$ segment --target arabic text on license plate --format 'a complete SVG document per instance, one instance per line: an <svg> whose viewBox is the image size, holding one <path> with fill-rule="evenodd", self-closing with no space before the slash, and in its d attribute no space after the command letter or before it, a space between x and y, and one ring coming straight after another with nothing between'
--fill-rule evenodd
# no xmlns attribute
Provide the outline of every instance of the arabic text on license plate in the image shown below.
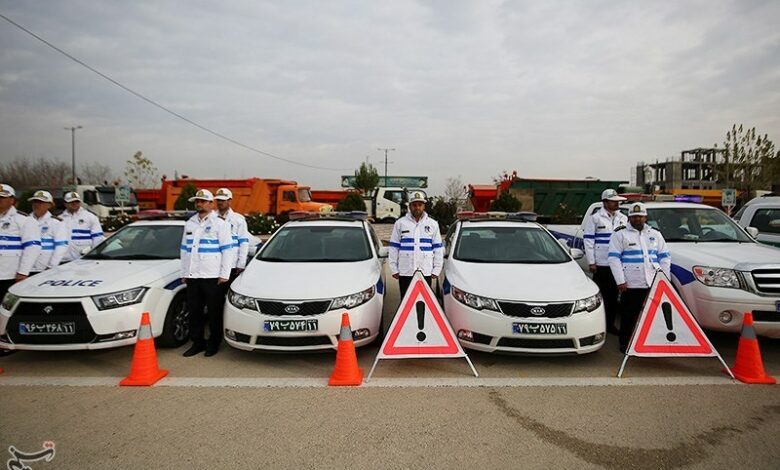
<svg viewBox="0 0 780 470"><path fill-rule="evenodd" d="M75 322L19 322L19 333L23 335L75 335Z"/></svg>
<svg viewBox="0 0 780 470"><path fill-rule="evenodd" d="M264 332L286 332L309 331L318 331L318 320L271 320L264 322Z"/></svg>
<svg viewBox="0 0 780 470"><path fill-rule="evenodd" d="M567 324L563 323L528 323L516 322L512 324L512 329L513 333L518 334L543 335L558 335L567 334Z"/></svg>

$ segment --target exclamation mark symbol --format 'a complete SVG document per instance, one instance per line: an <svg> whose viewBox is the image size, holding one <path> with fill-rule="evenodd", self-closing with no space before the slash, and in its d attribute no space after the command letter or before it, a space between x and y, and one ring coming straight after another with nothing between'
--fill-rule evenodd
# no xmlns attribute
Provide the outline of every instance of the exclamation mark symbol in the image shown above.
<svg viewBox="0 0 780 470"><path fill-rule="evenodd" d="M425 303L422 301L418 301L416 304L417 319L418 329L421 330L417 333L416 337L419 342L423 342L426 338L426 334L422 330L424 329L425 307Z"/></svg>
<svg viewBox="0 0 780 470"><path fill-rule="evenodd" d="M668 342L673 342L676 340L676 335L673 331L672 314L672 305L668 302L662 302L662 308L664 317L667 328L669 331L666 336Z"/></svg>

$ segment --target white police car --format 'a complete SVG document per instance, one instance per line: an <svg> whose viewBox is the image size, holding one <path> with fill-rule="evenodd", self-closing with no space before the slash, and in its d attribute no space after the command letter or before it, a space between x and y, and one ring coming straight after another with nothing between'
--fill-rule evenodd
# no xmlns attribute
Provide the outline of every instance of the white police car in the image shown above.
<svg viewBox="0 0 780 470"><path fill-rule="evenodd" d="M281 227L262 247L257 255L231 286L225 306L224 327L227 344L245 350L299 351L304 350L332 350L337 348L342 313L348 311L356 347L381 338L384 285L383 263L388 251L380 243L363 213L329 213L325 214L292 212L288 223Z"/></svg>
<svg viewBox="0 0 780 470"><path fill-rule="evenodd" d="M142 312L149 312L153 334L160 346L177 347L188 339L189 321L180 269L179 253L184 222L177 220L138 221L121 229L82 258L46 271L13 285L0 305L0 348L24 350L62 350L111 348L135 343Z"/></svg>
<svg viewBox="0 0 780 470"><path fill-rule="evenodd" d="M505 352L531 354L583 354L596 351L603 346L605 339L605 314L598 288L580 269L575 259L585 255L581 250L566 248L542 226L523 217L500 213L462 213L445 238L446 249L442 285L445 312L464 347L489 352Z"/></svg>

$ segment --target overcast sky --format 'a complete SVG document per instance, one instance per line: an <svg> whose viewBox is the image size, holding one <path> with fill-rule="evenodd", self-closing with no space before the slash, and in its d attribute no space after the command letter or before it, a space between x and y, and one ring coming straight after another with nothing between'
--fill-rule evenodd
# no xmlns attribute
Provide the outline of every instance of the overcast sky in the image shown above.
<svg viewBox="0 0 780 470"><path fill-rule="evenodd" d="M121 171L125 161L140 149L169 177L176 171L198 177L284 177L325 189L338 187L343 169L353 169L367 158L381 168L379 147L395 147L389 174L429 175L433 191L440 191L447 177L459 176L467 183L488 183L499 171L516 169L524 177L628 179L633 164L679 154L679 150L720 143L733 122L757 127L780 145L780 1L605 1L539 2L453 1L194 1L40 2L2 0L0 12L116 80L203 125L246 144L297 161L336 170L316 170L276 161L220 140L136 98L0 19L0 159L41 156L70 160L70 135L62 126L84 125L77 133L77 160L101 161Z"/></svg>

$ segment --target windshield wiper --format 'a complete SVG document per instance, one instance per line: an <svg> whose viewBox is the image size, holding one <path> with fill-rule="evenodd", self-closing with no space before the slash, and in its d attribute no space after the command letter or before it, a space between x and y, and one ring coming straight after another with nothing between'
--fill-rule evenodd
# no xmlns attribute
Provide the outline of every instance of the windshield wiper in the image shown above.
<svg viewBox="0 0 780 470"><path fill-rule="evenodd" d="M173 258L155 255L141 254L136 254L134 255L122 255L109 258L109 259L120 260L148 260L169 259L175 259Z"/></svg>
<svg viewBox="0 0 780 470"><path fill-rule="evenodd" d="M257 259L261 261L278 262L289 262L290 260L284 258L274 257L262 257Z"/></svg>
<svg viewBox="0 0 780 470"><path fill-rule="evenodd" d="M114 259L111 257L109 257L102 254L89 254L84 256L80 259L93 260L97 260Z"/></svg>

